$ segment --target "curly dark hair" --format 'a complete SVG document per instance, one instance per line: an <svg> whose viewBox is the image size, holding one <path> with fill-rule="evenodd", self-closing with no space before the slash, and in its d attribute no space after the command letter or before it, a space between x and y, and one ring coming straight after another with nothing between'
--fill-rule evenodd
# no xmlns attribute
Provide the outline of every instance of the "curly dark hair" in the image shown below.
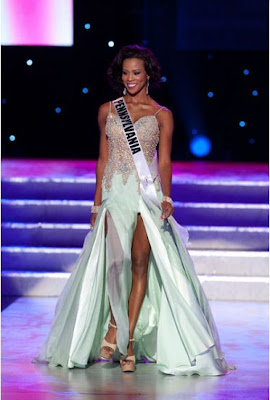
<svg viewBox="0 0 270 400"><path fill-rule="evenodd" d="M153 52L149 49L138 45L128 45L123 47L122 47L118 53L113 60L107 72L107 77L110 84L112 88L120 92L123 90L122 75L122 65L124 60L128 58L138 58L143 60L146 72L150 77L150 85L154 87L159 87L161 75L161 68L157 59Z"/></svg>

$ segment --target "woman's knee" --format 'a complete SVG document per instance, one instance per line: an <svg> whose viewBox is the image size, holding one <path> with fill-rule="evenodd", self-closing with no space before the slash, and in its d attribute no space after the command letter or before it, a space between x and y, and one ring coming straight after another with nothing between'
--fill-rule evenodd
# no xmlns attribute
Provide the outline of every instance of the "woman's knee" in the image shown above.
<svg viewBox="0 0 270 400"><path fill-rule="evenodd" d="M147 273L148 265L148 261L149 255L146 253L140 252L139 254L133 253L132 256L132 269L133 273L140 275L143 275Z"/></svg>

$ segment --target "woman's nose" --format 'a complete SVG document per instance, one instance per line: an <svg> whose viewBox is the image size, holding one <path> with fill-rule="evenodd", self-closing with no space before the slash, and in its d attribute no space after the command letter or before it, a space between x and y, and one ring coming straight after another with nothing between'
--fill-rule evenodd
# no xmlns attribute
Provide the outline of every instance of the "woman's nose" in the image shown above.
<svg viewBox="0 0 270 400"><path fill-rule="evenodd" d="M135 78L131 75L129 76L128 76L127 80L130 81L131 81Z"/></svg>

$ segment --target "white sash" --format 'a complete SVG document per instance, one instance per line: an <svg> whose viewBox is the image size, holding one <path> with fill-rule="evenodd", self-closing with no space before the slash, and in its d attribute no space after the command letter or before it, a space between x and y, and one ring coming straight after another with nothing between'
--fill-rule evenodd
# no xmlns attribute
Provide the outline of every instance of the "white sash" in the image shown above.
<svg viewBox="0 0 270 400"><path fill-rule="evenodd" d="M137 170L139 176L141 193L146 201L149 199L157 206L161 208L160 202L158 199L154 183L154 178L145 159L143 151L134 125L123 97L121 97L113 101L114 106L122 124L123 130ZM153 161L156 162L155 158Z"/></svg>
<svg viewBox="0 0 270 400"><path fill-rule="evenodd" d="M145 201L148 206L151 207L151 202L160 208L162 207L158 199L154 183L154 178L151 173L148 165L145 159L143 151L134 125L123 97L121 97L113 101L114 106L118 115L120 119L127 142L129 148L135 164L138 174L140 180L140 184L141 194ZM189 237L188 231L183 227L175 220L173 216L170 216L168 219L172 224L179 234L185 244L187 244ZM155 158L153 161L156 162Z"/></svg>

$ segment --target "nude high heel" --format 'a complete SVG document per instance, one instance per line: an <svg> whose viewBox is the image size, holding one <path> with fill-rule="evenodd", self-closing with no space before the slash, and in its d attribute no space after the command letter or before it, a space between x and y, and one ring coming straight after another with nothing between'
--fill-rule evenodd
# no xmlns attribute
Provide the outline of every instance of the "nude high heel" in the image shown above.
<svg viewBox="0 0 270 400"><path fill-rule="evenodd" d="M134 372L136 367L135 364L136 364L136 360L135 355L131 355L133 356L125 356L127 357L121 356L120 361L120 365L122 372ZM135 339L133 338L129 340L130 342L135 341Z"/></svg>
<svg viewBox="0 0 270 400"><path fill-rule="evenodd" d="M118 344L114 344L110 343L104 338L101 344L100 354L100 358L104 360L111 360L114 352L115 352L117 345ZM117 326L109 322L109 327L113 327L117 329ZM114 351L110 354L108 350L108 348L113 350Z"/></svg>

